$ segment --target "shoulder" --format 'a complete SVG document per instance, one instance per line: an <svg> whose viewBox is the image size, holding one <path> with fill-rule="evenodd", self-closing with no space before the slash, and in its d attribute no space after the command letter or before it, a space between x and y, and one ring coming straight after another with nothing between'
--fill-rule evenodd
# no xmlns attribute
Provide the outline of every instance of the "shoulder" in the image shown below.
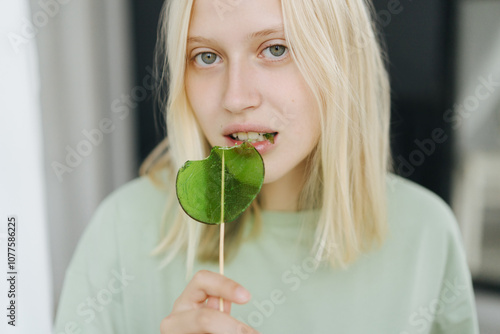
<svg viewBox="0 0 500 334"><path fill-rule="evenodd" d="M388 217L390 225L394 228L404 228L408 231L411 230L418 230L422 232L431 232L445 235L450 233L456 236L458 229L457 221L449 205L443 199L433 192L426 188L412 181L391 173L387 174L387 185Z"/></svg>
<svg viewBox="0 0 500 334"><path fill-rule="evenodd" d="M106 197L99 206L98 210L113 211L118 215L125 218L130 219L141 217L155 215L164 208L167 199L170 195L169 194L171 184L165 182L166 178L162 184L157 184L149 176L141 176L124 184L115 190Z"/></svg>
<svg viewBox="0 0 500 334"><path fill-rule="evenodd" d="M417 263L428 272L438 277L446 275L454 275L467 278L468 272L462 238L458 224L454 214L449 205L437 195L431 191L411 181L392 174L388 176L388 217L389 231L392 246L391 250L398 254L405 250L412 250L404 255L412 257L411 263Z"/></svg>
<svg viewBox="0 0 500 334"><path fill-rule="evenodd" d="M122 224L127 221L135 221L155 218L159 217L162 213L169 197L176 194L170 194L176 189L172 187L171 174L165 170L160 175L160 177L155 182L150 176L141 176L126 183L116 189L107 196L99 205L94 215L93 220L97 219L103 215L112 215Z"/></svg>
<svg viewBox="0 0 500 334"><path fill-rule="evenodd" d="M154 229L160 224L161 217L164 211L168 199L171 195L171 181L169 181L166 170L162 175L162 180L161 184L155 183L149 176L141 176L124 184L113 191L99 204L85 230L82 236L80 243L94 241L109 241L116 240L117 236L123 237L127 234Z"/></svg>
<svg viewBox="0 0 500 334"><path fill-rule="evenodd" d="M83 262L89 263L86 259L99 259L103 266L110 265L117 261L116 257L122 246L124 240L133 240L143 234L158 230L169 194L168 185L163 182L163 186L156 185L148 176L142 176L126 183L109 194L99 205L93 214L80 239L75 251L71 266L81 266ZM129 248L134 246L127 243Z"/></svg>
<svg viewBox="0 0 500 334"><path fill-rule="evenodd" d="M411 181L390 173L387 177L387 189L389 224L392 235L392 244L386 253L391 255L392 264L396 267L395 261L401 261L401 268L405 268L398 275L399 281L404 272L410 274L409 281L413 282L415 289L425 292L424 304L434 301L439 303L439 309L432 324L432 332L447 333L477 333L477 322L471 278L467 263L461 235L456 219L449 205L437 195L431 191ZM410 319L419 319L415 312L410 315Z"/></svg>

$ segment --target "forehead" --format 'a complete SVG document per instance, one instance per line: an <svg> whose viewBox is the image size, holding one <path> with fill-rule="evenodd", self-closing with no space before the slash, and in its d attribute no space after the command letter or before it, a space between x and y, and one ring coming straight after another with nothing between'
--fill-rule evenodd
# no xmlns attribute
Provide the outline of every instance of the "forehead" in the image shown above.
<svg viewBox="0 0 500 334"><path fill-rule="evenodd" d="M284 25L283 23L280 0L195 0L193 7L189 29L189 36L195 35L206 36L213 38L234 36L242 34L249 34L255 31L272 27L273 28Z"/></svg>

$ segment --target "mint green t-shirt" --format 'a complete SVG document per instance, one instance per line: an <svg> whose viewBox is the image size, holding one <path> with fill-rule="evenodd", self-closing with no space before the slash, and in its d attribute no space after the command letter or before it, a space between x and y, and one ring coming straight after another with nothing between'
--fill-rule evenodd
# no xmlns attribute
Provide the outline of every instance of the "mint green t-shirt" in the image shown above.
<svg viewBox="0 0 500 334"><path fill-rule="evenodd" d="M300 217L317 212L290 212L262 211L263 229L259 238L244 243L233 260L225 263L225 275L243 285L253 296L246 305L233 305L231 315L265 334L288 333L389 334L439 333L466 334L479 333L470 274L466 262L460 234L452 210L436 195L413 182L388 173L387 184L389 233L383 247L363 255L346 269L335 269L325 266L315 269L309 246L297 240L301 230ZM56 319L55 333L159 333L160 321L172 311L173 304L188 283L184 255L180 253L166 268L158 269L163 258L148 255L160 240L160 224L167 197L175 195L155 187L148 178L141 177L114 191L99 207L81 239L67 270ZM218 273L218 264L195 264L194 272L204 268ZM301 231L312 238L314 229L306 227Z"/></svg>

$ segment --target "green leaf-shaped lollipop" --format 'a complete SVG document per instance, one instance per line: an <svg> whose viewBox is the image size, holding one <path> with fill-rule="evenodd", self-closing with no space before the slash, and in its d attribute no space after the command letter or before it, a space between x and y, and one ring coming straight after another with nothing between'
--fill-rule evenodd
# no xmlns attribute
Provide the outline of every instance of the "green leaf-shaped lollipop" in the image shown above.
<svg viewBox="0 0 500 334"><path fill-rule="evenodd" d="M222 147L216 146L212 148L210 156L204 160L196 161L187 161L178 171L176 183L177 196L182 208L192 218L205 224L219 224L234 221L247 209L260 191L264 178L264 168L263 159L255 148L246 141L240 145L232 147Z"/></svg>
<svg viewBox="0 0 500 334"><path fill-rule="evenodd" d="M220 224L220 236L219 259L220 274L224 274L224 223L234 221L247 209L260 191L264 178L264 168L263 159L255 148L246 141L240 145L232 147L213 147L208 158L198 161L187 161L178 171L176 182L176 191L179 202L184 211L195 220L208 224ZM220 311L223 311L223 299L220 297Z"/></svg>

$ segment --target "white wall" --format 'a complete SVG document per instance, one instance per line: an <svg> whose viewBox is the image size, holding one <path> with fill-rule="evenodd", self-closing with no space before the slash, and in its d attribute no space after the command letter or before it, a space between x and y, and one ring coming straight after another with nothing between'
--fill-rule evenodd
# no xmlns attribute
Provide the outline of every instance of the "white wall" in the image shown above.
<svg viewBox="0 0 500 334"><path fill-rule="evenodd" d="M26 43L20 31L23 18L29 17L29 8L28 1L20 1L0 2L0 90L0 218L0 306L0 333L51 333L53 312L52 277L50 269L45 188L44 180L42 126L40 108L40 82L36 47L34 43ZM7 219L8 215L17 215L15 242L15 275L7 274ZM15 276L16 285L15 289L16 327L7 324L7 306L13 298L8 298L7 292L11 289L5 278Z"/></svg>

